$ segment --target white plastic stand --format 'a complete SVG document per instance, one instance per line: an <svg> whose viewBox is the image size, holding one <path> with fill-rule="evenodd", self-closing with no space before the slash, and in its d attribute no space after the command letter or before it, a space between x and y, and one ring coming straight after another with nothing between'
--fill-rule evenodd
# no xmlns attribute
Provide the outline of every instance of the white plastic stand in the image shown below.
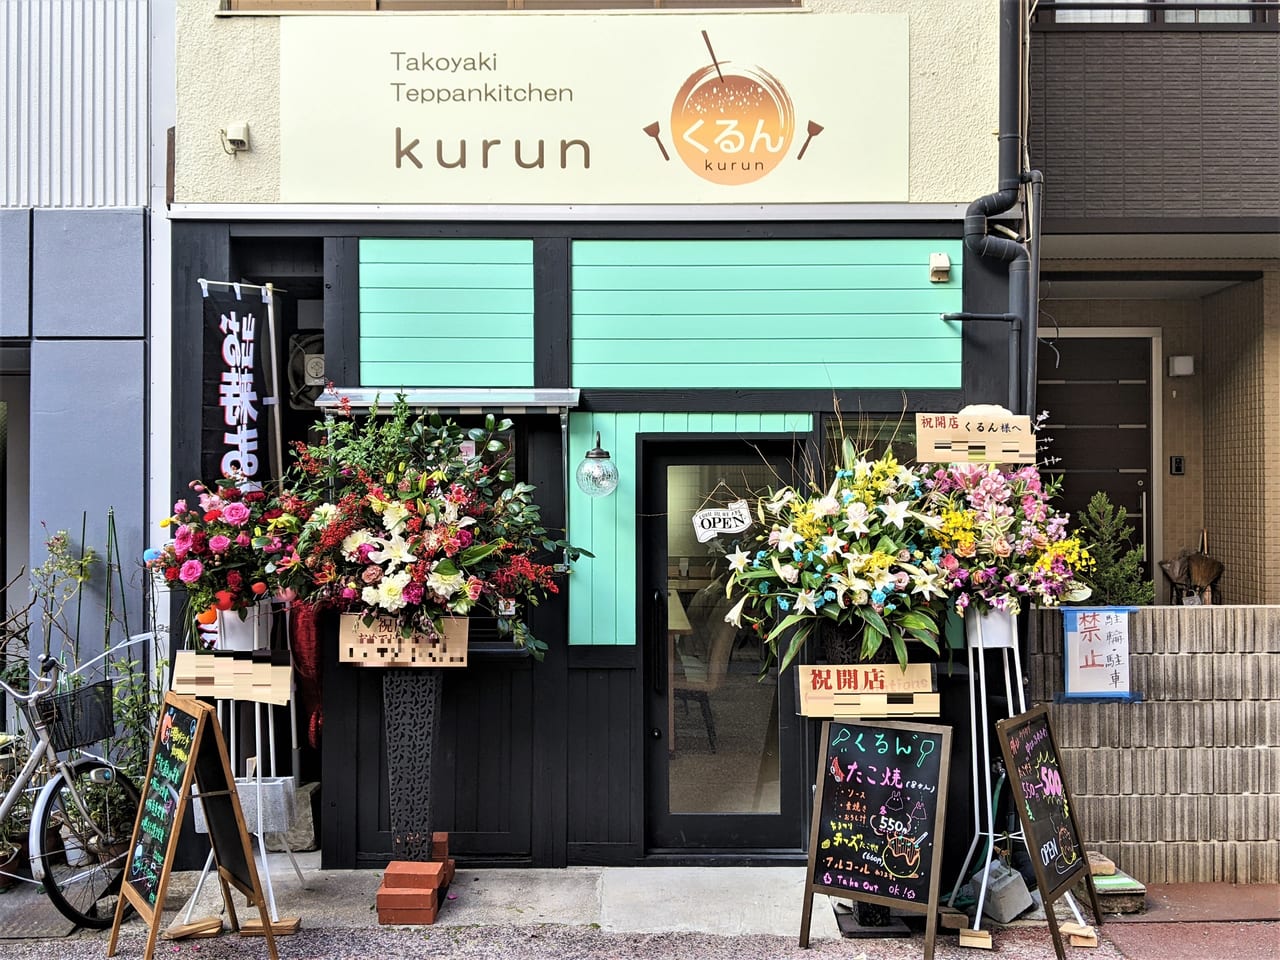
<svg viewBox="0 0 1280 960"><path fill-rule="evenodd" d="M985 838L987 842L986 860L982 865L982 880L977 899L973 930L980 931L989 880L990 866L994 855L996 831L991 779L993 765L989 729L985 651L999 649L1002 653L1006 700L1010 717L1026 711L1022 672L1017 642L1016 625L1009 614L999 613L998 617L1007 618L1006 622L993 624L987 618L970 611L966 616L966 645L968 656L972 754L972 779L974 786L974 837L948 901L948 906L954 907L956 897L980 843ZM1000 832L1001 839L1013 838L1026 843L1021 829L1012 833ZM1015 687L1018 707L1016 714L1013 710Z"/></svg>
<svg viewBox="0 0 1280 960"><path fill-rule="evenodd" d="M275 776L276 762L275 724L268 722L268 752L270 772L264 782L263 765L257 756L248 758L246 772L253 785L254 824L252 830L257 846L256 857L260 860L259 875L263 880L271 921L278 922L280 918L275 900L268 860L265 836L267 832L278 833L301 887L309 889L287 838L287 832L292 826L296 815L292 800L299 781L299 751L296 710L296 683L291 679L289 703L291 734L292 777L287 785ZM183 921L188 923L203 885L214 863L214 856L211 850L186 908ZM218 700L218 712L222 715L224 705L229 704L229 752L232 757L238 756L235 701ZM254 702L254 741L256 746L262 727L262 702ZM265 645L264 638L260 635L255 617L253 650ZM291 643L286 610L286 648L291 652ZM279 791L289 789L288 803L283 802ZM269 789L269 794L264 794L264 785ZM243 782L237 779L237 788Z"/></svg>

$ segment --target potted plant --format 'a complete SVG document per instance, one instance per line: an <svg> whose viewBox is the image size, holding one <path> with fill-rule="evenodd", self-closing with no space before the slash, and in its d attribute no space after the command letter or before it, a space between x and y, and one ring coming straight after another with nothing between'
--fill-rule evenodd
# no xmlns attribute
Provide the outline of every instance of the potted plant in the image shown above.
<svg viewBox="0 0 1280 960"><path fill-rule="evenodd" d="M1088 552L1093 562L1086 571L1082 571L1081 578L1091 589L1094 602L1104 606L1149 605L1154 602L1154 583L1143 575L1143 551L1132 545L1133 527L1129 524L1126 508L1112 504L1105 492L1099 491L1093 494L1075 529L1075 536L1088 544Z"/></svg>
<svg viewBox="0 0 1280 960"><path fill-rule="evenodd" d="M938 468L925 479L927 509L941 520L933 530L939 549L938 563L944 573L944 586L959 614L965 617L967 635L981 638L978 646L1011 646L1017 636L1012 621L1027 602L1047 606L1087 599L1090 590L1080 577L1093 563L1081 540L1068 532L1069 515L1057 511L1052 504L1060 486L1056 480L1045 481L1034 464L1008 469L996 464L952 463Z"/></svg>
<svg viewBox="0 0 1280 960"><path fill-rule="evenodd" d="M756 536L755 550L739 548L726 559L730 567L729 595L741 594L727 618L739 625L744 619L759 633L784 670L819 624L856 641L852 655L865 661L877 656L886 640L895 659L904 669L909 660L908 641L917 641L937 655L940 616L944 613L945 578L932 537L940 519L928 510L923 470L900 464L891 450L871 460L847 438L842 442L842 462L829 486L801 492L787 485L758 500L757 513L764 531Z"/></svg>

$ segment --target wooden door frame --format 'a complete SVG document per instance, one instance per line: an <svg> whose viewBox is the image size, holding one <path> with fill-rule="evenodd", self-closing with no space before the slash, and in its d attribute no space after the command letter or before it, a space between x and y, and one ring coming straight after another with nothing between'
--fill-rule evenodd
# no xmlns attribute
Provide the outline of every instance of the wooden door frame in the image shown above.
<svg viewBox="0 0 1280 960"><path fill-rule="evenodd" d="M1164 474L1159 465L1163 462L1163 378L1164 360L1162 342L1163 329L1159 327L1063 327L1054 329L1054 338L1127 339L1146 339L1150 341L1151 368L1149 373L1151 386L1150 439L1151 472L1150 477L1151 541L1149 545L1149 558L1158 602L1167 590L1157 573L1158 561L1163 555L1163 529L1164 525L1163 502ZM1037 370L1037 388L1042 375Z"/></svg>

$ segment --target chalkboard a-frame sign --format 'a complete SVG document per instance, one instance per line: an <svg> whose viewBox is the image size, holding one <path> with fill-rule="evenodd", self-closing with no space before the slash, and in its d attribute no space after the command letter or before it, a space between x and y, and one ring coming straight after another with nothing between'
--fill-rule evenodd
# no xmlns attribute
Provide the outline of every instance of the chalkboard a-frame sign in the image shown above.
<svg viewBox="0 0 1280 960"><path fill-rule="evenodd" d="M192 785L198 786L231 929L239 929L229 887L234 887L258 907L270 957L278 960L267 907L261 889L247 831L231 771L227 750L213 707L198 700L167 692L162 704L118 902L106 956L114 956L127 903L135 908L150 928L143 960L152 959L181 824L192 798Z"/></svg>
<svg viewBox="0 0 1280 960"><path fill-rule="evenodd" d="M1052 904L1083 877L1086 882L1095 921L1100 926L1103 920L1087 857L1074 816L1074 810L1046 707L1042 706L997 723L997 735L1006 765L1012 791L1058 957L1064 959L1064 948Z"/></svg>
<svg viewBox="0 0 1280 960"><path fill-rule="evenodd" d="M825 721L821 737L823 751L816 781L799 946L808 946L814 894L857 900L926 914L925 960L933 960L937 924L942 842L950 758L950 728L901 722L887 723Z"/></svg>

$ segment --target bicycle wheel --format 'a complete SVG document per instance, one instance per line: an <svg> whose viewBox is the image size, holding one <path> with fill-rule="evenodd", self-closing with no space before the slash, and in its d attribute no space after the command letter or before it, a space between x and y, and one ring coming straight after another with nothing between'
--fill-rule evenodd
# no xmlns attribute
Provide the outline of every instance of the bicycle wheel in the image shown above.
<svg viewBox="0 0 1280 960"><path fill-rule="evenodd" d="M42 790L32 837L32 874L41 881L52 903L62 914L80 926L102 930L112 925L139 800L138 790L122 773L102 761L84 760L77 763L66 776L61 773Z"/></svg>

